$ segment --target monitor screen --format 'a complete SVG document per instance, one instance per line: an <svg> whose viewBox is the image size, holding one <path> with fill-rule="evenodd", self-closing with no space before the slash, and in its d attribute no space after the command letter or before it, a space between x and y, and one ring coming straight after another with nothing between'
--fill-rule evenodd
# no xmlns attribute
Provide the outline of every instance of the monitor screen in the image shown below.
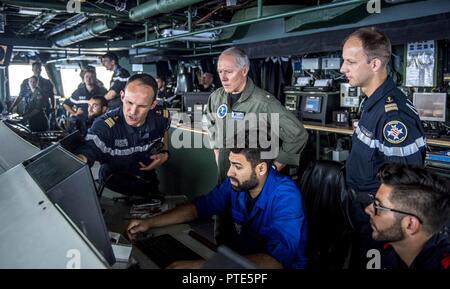
<svg viewBox="0 0 450 289"><path fill-rule="evenodd" d="M198 112L200 108L204 108L202 107L207 104L209 96L212 93L208 92L190 92L182 94L184 111L185 112L191 113Z"/></svg>
<svg viewBox="0 0 450 289"><path fill-rule="evenodd" d="M115 264L115 259L109 236L98 200L96 189L89 166L57 144L47 148L29 160L24 162L25 169L46 194L51 201L59 206L77 226L111 265Z"/></svg>
<svg viewBox="0 0 450 289"><path fill-rule="evenodd" d="M413 102L421 120L424 121L429 121L446 122L446 107L447 93L413 93Z"/></svg>
<svg viewBox="0 0 450 289"><path fill-rule="evenodd" d="M304 110L304 111L320 113L321 109L321 97L315 96L307 96L306 99Z"/></svg>

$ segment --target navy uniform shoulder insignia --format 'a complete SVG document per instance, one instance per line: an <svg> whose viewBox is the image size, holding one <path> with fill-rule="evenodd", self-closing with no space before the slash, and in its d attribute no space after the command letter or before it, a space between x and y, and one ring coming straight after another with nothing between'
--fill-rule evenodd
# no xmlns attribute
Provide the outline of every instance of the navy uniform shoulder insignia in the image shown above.
<svg viewBox="0 0 450 289"><path fill-rule="evenodd" d="M385 112L396 111L398 111L398 107L394 100L395 99L391 96L387 96L386 98L385 105Z"/></svg>
<svg viewBox="0 0 450 289"><path fill-rule="evenodd" d="M165 118L169 118L169 111L167 109L163 109L162 112L162 116Z"/></svg>
<svg viewBox="0 0 450 289"><path fill-rule="evenodd" d="M155 111L156 114L162 116L164 118L169 118L170 115L168 110L166 109L159 109Z"/></svg>
<svg viewBox="0 0 450 289"><path fill-rule="evenodd" d="M105 119L105 123L111 128L116 124L117 119L112 117L108 117L110 118Z"/></svg>
<svg viewBox="0 0 450 289"><path fill-rule="evenodd" d="M406 140L408 132L406 127L405 124L400 121L396 120L392 120L394 121L390 121L384 126L383 131L383 135L385 139L386 140L390 143L394 144L398 144L401 143Z"/></svg>

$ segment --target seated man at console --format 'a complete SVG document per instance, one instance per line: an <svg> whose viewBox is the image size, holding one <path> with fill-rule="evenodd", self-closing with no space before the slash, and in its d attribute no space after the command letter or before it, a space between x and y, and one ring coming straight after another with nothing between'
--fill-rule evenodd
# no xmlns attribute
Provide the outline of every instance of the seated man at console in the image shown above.
<svg viewBox="0 0 450 289"><path fill-rule="evenodd" d="M127 227L127 232L130 239L135 239L138 232L144 232L151 228L192 221L197 218L209 218L214 215L223 213L227 210L231 210L236 231L233 237L233 244L226 244L239 253L263 268L305 268L306 264L305 249L307 238L307 230L302 195L294 182L288 177L279 174L272 166L272 160L261 158L270 148L262 149L260 145L249 141L249 136L257 136L257 133L245 132L245 142L229 150L229 160L231 165L228 171L226 180L205 195L198 197L191 202L146 220L132 220ZM190 261L179 260L171 264L168 268L202 268L204 260Z"/></svg>

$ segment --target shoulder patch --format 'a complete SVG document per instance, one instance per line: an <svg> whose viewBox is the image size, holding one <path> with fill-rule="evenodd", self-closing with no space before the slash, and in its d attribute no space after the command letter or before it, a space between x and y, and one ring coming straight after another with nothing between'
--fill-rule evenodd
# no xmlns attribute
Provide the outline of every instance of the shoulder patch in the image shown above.
<svg viewBox="0 0 450 289"><path fill-rule="evenodd" d="M398 107L394 100L395 99L391 96L387 96L385 102L385 112L396 111L398 111Z"/></svg>
<svg viewBox="0 0 450 289"><path fill-rule="evenodd" d="M389 143L396 144L402 143L407 137L407 128L402 122L395 120L391 121L390 121L384 126L383 131L383 135L384 137Z"/></svg>
<svg viewBox="0 0 450 289"><path fill-rule="evenodd" d="M396 111L398 111L398 107L394 100L395 99L391 96L387 96L385 102L385 112Z"/></svg>
<svg viewBox="0 0 450 289"><path fill-rule="evenodd" d="M386 104L385 107L385 112L396 111L398 111L398 107L396 103L391 103L393 104Z"/></svg>
<svg viewBox="0 0 450 289"><path fill-rule="evenodd" d="M115 121L112 117L108 117L110 118L105 119L105 123L111 128L115 125L116 122Z"/></svg>
<svg viewBox="0 0 450 289"><path fill-rule="evenodd" d="M169 118L169 111L166 109L165 108L162 112L162 116L165 118Z"/></svg>

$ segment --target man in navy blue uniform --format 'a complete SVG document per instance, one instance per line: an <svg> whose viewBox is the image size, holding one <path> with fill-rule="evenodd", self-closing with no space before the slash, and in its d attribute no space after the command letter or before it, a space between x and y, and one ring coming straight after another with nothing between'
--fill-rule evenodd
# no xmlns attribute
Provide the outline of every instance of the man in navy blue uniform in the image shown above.
<svg viewBox="0 0 450 289"><path fill-rule="evenodd" d="M391 55L391 45L389 39L381 32L373 28L362 28L351 34L345 42L343 49L343 57L344 61L341 70L346 76L351 86L359 86L367 97L361 105L361 116L352 138L352 148L346 164L346 176L348 185L357 192L363 192L372 193L376 192L379 186L379 180L375 177L378 170L384 162L395 162L416 165L422 165L424 160L425 142L423 128L414 106L396 86L391 77L388 77L388 65Z"/></svg>
<svg viewBox="0 0 450 289"><path fill-rule="evenodd" d="M381 185L377 192L373 201L364 211L370 216L373 240L387 242L382 250L381 257L381 265L383 269L439 270L450 269L450 243L447 236L439 233L444 227L450 216L450 201L449 182L436 176L422 168L408 166L397 164L386 164L381 169L379 176L381 180Z"/></svg>
<svg viewBox="0 0 450 289"><path fill-rule="evenodd" d="M88 104L90 99L94 96L100 95L103 97L106 93L106 89L100 85L96 78L96 73L95 68L91 66L88 66L82 70L81 76L83 80L82 84L72 93L71 97L65 100L63 104L64 109L69 113L73 129L77 129L84 135L86 134L88 118Z"/></svg>
<svg viewBox="0 0 450 289"><path fill-rule="evenodd" d="M157 84L153 77L147 74L136 74L129 78L122 96L123 106L108 112L95 120L86 137L86 142L77 152L82 160L87 161L91 167L96 160L101 163L99 177L102 184L117 192L128 195L132 194L148 196L158 192L158 182L155 169L167 161L169 156L168 147L168 130L170 123L167 111L159 112L155 111Z"/></svg>
<svg viewBox="0 0 450 289"><path fill-rule="evenodd" d="M392 78L388 76L388 65L391 55L391 45L389 39L380 31L374 28L362 28L350 34L344 42L342 57L343 61L341 72L345 74L351 86L360 86L366 97L361 105L360 118L352 137L352 148L346 163L346 180L349 188L355 191L357 202L354 202L352 211L354 224L361 239L354 247L359 252L360 258L365 258L367 249L373 248L367 216L363 210L369 201L368 196L376 192L380 184L375 175L384 162L394 162L415 165L422 165L424 161L426 142L421 122L413 105L396 86Z"/></svg>
<svg viewBox="0 0 450 289"><path fill-rule="evenodd" d="M130 74L127 70L120 66L117 55L111 52L108 52L102 56L101 61L103 66L108 70L113 71L113 74L110 82L110 86L109 91L104 95L107 100L109 109L113 109L121 106L121 97L120 99L121 92L124 89Z"/></svg>
<svg viewBox="0 0 450 289"><path fill-rule="evenodd" d="M229 155L230 167L228 171L226 180L217 186L210 192L193 200L192 202L146 220L132 220L129 224L127 229L129 237L133 239L136 233L145 231L151 228L192 221L197 218L210 218L215 214L223 213L230 209L235 228L235 241L231 244L226 244L258 265L263 268L305 268L306 264L305 251L307 239L307 229L302 196L295 183L288 177L281 175L272 166L272 160L262 159L261 153L269 149L261 149L259 145L249 146L249 134L257 137L257 133L252 134L247 132L245 136L245 144L238 145L230 150ZM168 268L201 268L204 262L202 259L197 261L177 261L171 264Z"/></svg>

